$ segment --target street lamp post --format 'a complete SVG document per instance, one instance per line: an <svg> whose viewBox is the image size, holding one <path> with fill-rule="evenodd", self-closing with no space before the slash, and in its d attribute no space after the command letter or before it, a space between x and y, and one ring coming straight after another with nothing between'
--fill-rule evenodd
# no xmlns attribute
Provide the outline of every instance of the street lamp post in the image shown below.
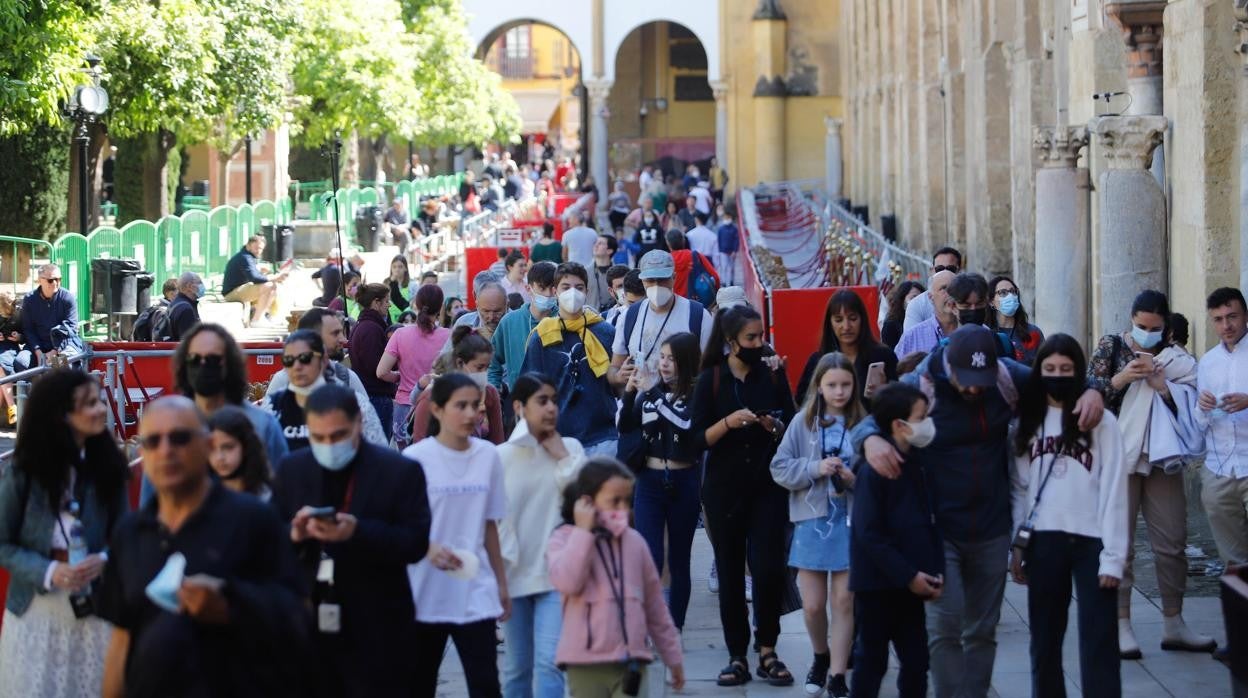
<svg viewBox="0 0 1248 698"><path fill-rule="evenodd" d="M339 161L342 145L341 135L335 131L333 138L323 146L322 152L330 161L332 193L329 202L333 207L333 217L335 225L335 232L338 249L338 263L340 279L340 295L343 301L344 312L346 312L348 299L346 291L345 275L347 270L341 230L340 210L337 199L339 183Z"/></svg>
<svg viewBox="0 0 1248 698"><path fill-rule="evenodd" d="M245 199L247 204L252 204L252 154L251 150L252 142L252 136L249 134L244 137L245 157Z"/></svg>
<svg viewBox="0 0 1248 698"><path fill-rule="evenodd" d="M89 67L83 70L91 77L91 84L77 86L64 109L64 115L75 123L74 140L78 153L79 215L79 232L86 236L89 232L90 217L89 174L88 168L90 139L89 125L96 121L108 108L108 94L100 85L100 57L88 54L85 59Z"/></svg>

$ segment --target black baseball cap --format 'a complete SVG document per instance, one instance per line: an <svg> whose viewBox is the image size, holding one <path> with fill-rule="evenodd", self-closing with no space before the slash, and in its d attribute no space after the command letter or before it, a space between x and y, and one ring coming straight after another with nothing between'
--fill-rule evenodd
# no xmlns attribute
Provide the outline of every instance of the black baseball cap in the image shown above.
<svg viewBox="0 0 1248 698"><path fill-rule="evenodd" d="M960 386L967 387L991 387L996 385L998 361L996 340L992 331L981 325L960 326L951 336L946 351L948 363Z"/></svg>

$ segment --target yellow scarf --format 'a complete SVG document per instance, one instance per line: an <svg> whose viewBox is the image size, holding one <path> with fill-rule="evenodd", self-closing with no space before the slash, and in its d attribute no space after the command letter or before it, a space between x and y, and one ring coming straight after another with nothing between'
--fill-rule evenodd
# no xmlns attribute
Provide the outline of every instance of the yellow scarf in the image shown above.
<svg viewBox="0 0 1248 698"><path fill-rule="evenodd" d="M610 357L606 349L594 333L587 331L589 327L603 321L602 317L590 309L585 309L582 315L571 321L563 321L559 316L543 318L534 330L538 335L544 348L562 343L564 331L575 333L581 337L588 362L591 369L596 377L601 377L606 373L610 363Z"/></svg>

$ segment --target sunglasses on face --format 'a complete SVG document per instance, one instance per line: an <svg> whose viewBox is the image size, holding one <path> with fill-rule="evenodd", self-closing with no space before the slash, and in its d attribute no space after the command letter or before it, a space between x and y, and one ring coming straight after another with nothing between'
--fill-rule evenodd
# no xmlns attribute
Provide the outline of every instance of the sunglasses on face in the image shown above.
<svg viewBox="0 0 1248 698"><path fill-rule="evenodd" d="M322 356L316 352L309 351L294 355L283 355L281 362L284 367L289 368L293 366L297 361L303 365L307 365L311 363L314 358Z"/></svg>
<svg viewBox="0 0 1248 698"><path fill-rule="evenodd" d="M41 277L39 281L50 283L55 283L59 284L62 280L62 277Z"/></svg>
<svg viewBox="0 0 1248 698"><path fill-rule="evenodd" d="M143 435L139 437L139 442L142 448L146 450L156 450L166 438L172 447L183 447L189 444L195 436L197 431L189 429L179 429L164 433L160 433Z"/></svg>
<svg viewBox="0 0 1248 698"><path fill-rule="evenodd" d="M198 368L207 365L221 365L224 359L223 355L215 354L202 355L196 354L189 354L187 357L187 365Z"/></svg>
<svg viewBox="0 0 1248 698"><path fill-rule="evenodd" d="M933 268L934 274L943 271L948 271L955 274L959 273L959 265L935 265Z"/></svg>

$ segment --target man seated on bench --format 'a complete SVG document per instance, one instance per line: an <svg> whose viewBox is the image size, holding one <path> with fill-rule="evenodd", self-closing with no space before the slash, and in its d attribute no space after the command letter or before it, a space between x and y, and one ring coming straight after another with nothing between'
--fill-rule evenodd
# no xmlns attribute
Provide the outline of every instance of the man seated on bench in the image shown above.
<svg viewBox="0 0 1248 698"><path fill-rule="evenodd" d="M272 320L277 320L278 300L278 285L286 279L289 274L288 270L283 270L271 275L261 273L258 263L266 244L265 238L261 235L252 235L243 248L230 259L226 265L222 286L222 292L226 301L243 303L251 308L250 325L254 325L263 321L267 312Z"/></svg>

